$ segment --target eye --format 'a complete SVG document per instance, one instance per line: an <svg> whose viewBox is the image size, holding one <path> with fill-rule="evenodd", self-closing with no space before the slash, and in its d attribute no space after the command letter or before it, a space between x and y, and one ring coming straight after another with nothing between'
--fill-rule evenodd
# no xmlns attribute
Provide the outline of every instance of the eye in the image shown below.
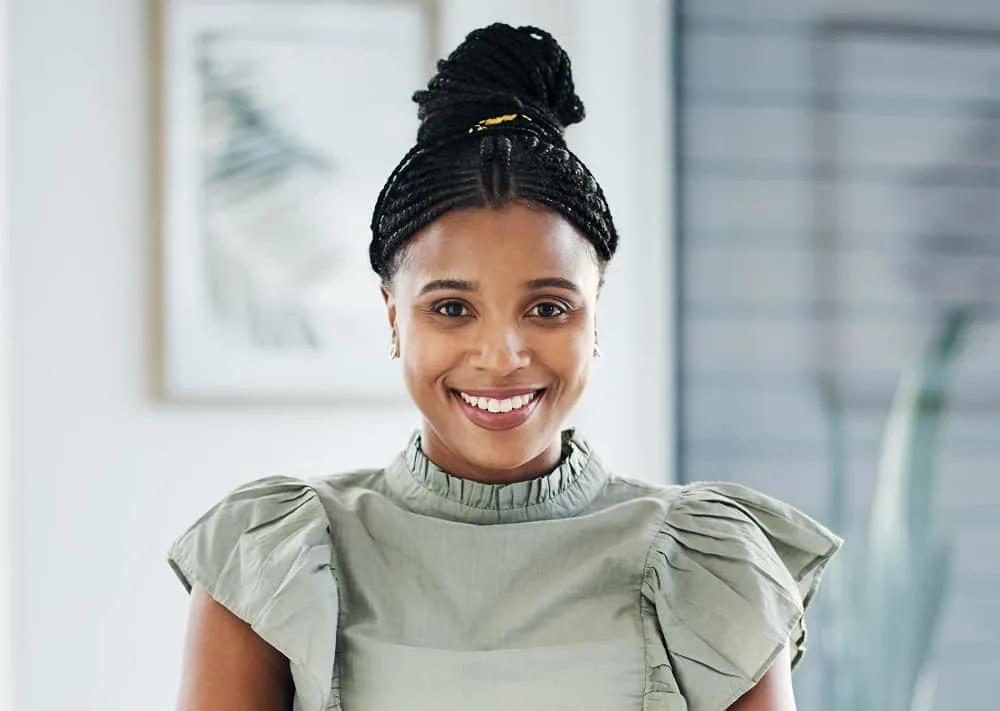
<svg viewBox="0 0 1000 711"><path fill-rule="evenodd" d="M538 317L545 319L551 319L560 317L566 314L568 310L565 306L555 302L541 302L530 309L527 315Z"/></svg>
<svg viewBox="0 0 1000 711"><path fill-rule="evenodd" d="M460 318L470 315L470 312L466 305L458 301L446 301L435 306L433 310L436 314L450 318Z"/></svg>

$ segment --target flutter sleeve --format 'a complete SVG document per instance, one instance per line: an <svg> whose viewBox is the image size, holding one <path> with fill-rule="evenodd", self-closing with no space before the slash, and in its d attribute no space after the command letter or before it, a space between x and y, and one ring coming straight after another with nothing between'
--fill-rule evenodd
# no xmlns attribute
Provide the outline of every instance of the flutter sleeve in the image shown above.
<svg viewBox="0 0 1000 711"><path fill-rule="evenodd" d="M208 594L248 624L263 639L288 658L295 688L294 711L322 711L328 707L332 691L339 601L334 566L334 554L327 515L314 490L302 481L286 477L270 477L239 487L196 521L170 548L167 560L188 592L197 582Z"/></svg>
<svg viewBox="0 0 1000 711"><path fill-rule="evenodd" d="M658 671L670 675L691 711L723 711L758 682L784 647L789 646L795 666L805 650L806 628L804 614L816 592L823 570L842 544L840 539L814 520L789 505L745 487L733 484L695 484L685 487L673 501L651 547L644 578L643 595L654 610L659 629L659 656L667 668Z"/></svg>

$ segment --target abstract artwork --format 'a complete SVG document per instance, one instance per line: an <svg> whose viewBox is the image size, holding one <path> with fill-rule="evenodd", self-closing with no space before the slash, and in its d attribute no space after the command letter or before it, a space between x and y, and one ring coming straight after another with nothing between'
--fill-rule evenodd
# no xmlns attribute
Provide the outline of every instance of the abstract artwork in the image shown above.
<svg viewBox="0 0 1000 711"><path fill-rule="evenodd" d="M402 378L385 356L390 336L376 277L368 266L369 219L374 201L387 176L414 140L417 122L410 94L427 80L431 65L431 6L425 2L211 2L207 0L161 0L158 30L160 45L160 229L162 264L162 392L170 399L332 401L394 400L403 396Z"/></svg>

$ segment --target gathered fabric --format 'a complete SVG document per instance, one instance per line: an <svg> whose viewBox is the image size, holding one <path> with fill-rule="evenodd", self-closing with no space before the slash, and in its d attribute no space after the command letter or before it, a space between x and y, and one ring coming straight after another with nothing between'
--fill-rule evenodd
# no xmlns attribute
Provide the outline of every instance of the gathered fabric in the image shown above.
<svg viewBox="0 0 1000 711"><path fill-rule="evenodd" d="M171 546L167 559L187 589L197 583L290 660L297 711L476 710L571 710L723 711L761 679L781 650L790 645L796 665L805 651L805 615L825 567L842 543L838 537L802 512L752 489L729 483L658 486L609 474L582 436L568 430L561 464L546 476L510 484L487 484L461 479L440 470L422 454L418 434L386 469L361 470L312 480L272 477L245 484L212 507Z"/></svg>

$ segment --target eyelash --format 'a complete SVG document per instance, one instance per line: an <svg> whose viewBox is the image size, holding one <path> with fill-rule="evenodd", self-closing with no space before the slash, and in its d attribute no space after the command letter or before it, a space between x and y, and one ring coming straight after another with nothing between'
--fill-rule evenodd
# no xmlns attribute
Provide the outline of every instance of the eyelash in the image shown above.
<svg viewBox="0 0 1000 711"><path fill-rule="evenodd" d="M543 316L537 313L534 317L540 318L546 320L554 320L566 316L570 310L568 306L554 301L544 301L532 306L528 313L535 311L541 307L555 307L558 311L558 313L550 316Z"/></svg>
<svg viewBox="0 0 1000 711"><path fill-rule="evenodd" d="M555 320L566 316L572 310L568 305L554 301L544 301L536 304L531 307L528 312L531 317L546 320ZM468 318L471 314L471 310L467 305L460 301L454 300L449 300L433 305L432 312L437 315L449 319ZM553 307L558 310L558 313L547 316L532 313L541 307ZM458 315L451 315L443 312L446 308L453 306L458 306L465 312Z"/></svg>
<svg viewBox="0 0 1000 711"><path fill-rule="evenodd" d="M465 304L459 301L453 300L448 300L437 304L432 307L432 312L440 316L451 319L463 318L467 318L471 309ZM457 316L448 314L443 312L444 309L450 306L458 306L462 308L465 313Z"/></svg>

